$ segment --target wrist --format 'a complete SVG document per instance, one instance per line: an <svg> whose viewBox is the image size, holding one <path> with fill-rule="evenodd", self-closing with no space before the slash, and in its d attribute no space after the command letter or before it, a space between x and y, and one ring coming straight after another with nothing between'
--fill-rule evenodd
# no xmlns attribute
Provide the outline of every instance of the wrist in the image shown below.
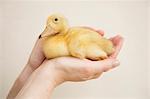
<svg viewBox="0 0 150 99"><path fill-rule="evenodd" d="M61 69L57 68L55 61L51 60L45 60L42 65L41 65L39 69L39 73L38 74L49 81L50 82L52 83L50 84L54 87L58 86L59 85L65 81L64 78L64 73Z"/></svg>

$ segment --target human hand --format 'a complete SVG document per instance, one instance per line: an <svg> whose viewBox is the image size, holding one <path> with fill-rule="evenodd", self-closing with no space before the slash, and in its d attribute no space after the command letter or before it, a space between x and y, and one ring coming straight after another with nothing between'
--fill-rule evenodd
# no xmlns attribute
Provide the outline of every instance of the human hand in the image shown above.
<svg viewBox="0 0 150 99"><path fill-rule="evenodd" d="M123 38L122 37L118 35L119 36L116 36L109 39L114 43L115 49L116 47L116 51L109 57L109 59L102 61L93 61L95 62L85 59L84 61L82 60L71 57L62 57L54 59L52 60L55 60L55 64L59 64L59 67L67 69L63 71L72 70L76 70L77 73L78 74L80 73L77 71L92 72L90 71L96 72L93 77L94 78L95 78L99 76L104 72L102 71L107 71L115 67L115 65L114 66L110 67L112 66L107 66L108 65L106 64L111 65L111 61L115 63L116 59L117 56L121 48L123 42ZM30 59L29 63L30 61L31 66L34 66L34 68L39 65L35 65L34 63L38 63L34 61L39 61L39 55L36 59L36 54L32 53ZM99 69L95 69L95 70L93 69L96 67L92 66L89 65L97 64L98 66L98 62L100 64L98 67L102 67L100 69L101 69L99 74L98 71ZM93 30L98 32L99 34L103 36L104 34L105 33L101 30L95 30L93 29ZM92 78L92 76L90 77L83 77L84 80ZM73 78L72 80L70 79L72 81L80 80L76 78L77 79ZM44 57L44 56L41 51L40 57ZM92 29L93 28L88 27L84 27L84 28L88 28ZM101 66L99 66L102 65L102 64L106 66L105 67ZM36 48L35 49L35 51L32 52L37 52L39 51L36 51ZM116 63L117 65L118 60ZM39 50L41 49L40 47ZM77 64L80 63L82 64ZM75 71L71 71L74 72L75 72ZM76 73L72 73L75 74L76 74ZM85 74L87 73L82 73ZM89 75L84 75L87 76ZM82 81L82 76L81 79ZM71 78L70 76L69 78Z"/></svg>
<svg viewBox="0 0 150 99"><path fill-rule="evenodd" d="M118 55L123 43L123 39L120 35L116 36L112 38L109 39L113 42L113 43L115 47L115 52L107 59L99 61L93 61L86 59L83 60L71 57L62 57L56 58L52 60L49 61L54 63L52 64L55 64L55 67L61 71L62 71L61 73L63 72L63 74L61 74L61 77L63 76L64 77L64 81L82 81L92 79L99 77L102 73L114 68L115 67L119 65L119 61L116 59L117 55ZM48 60L47 62L49 62Z"/></svg>
<svg viewBox="0 0 150 99"><path fill-rule="evenodd" d="M109 70L119 65L119 62L115 59L117 56L119 52L122 45L123 41L122 37L118 36L111 38L115 46L116 50L109 58L101 61L91 61L86 59L82 60L76 58L70 57L61 57L50 60L45 60L40 66L40 67L35 70L29 78L26 83L21 90L17 96L16 99L24 99L28 98L42 99L47 99L50 97L51 93L55 87L64 82L69 81L83 81L97 78L98 77L104 72Z"/></svg>

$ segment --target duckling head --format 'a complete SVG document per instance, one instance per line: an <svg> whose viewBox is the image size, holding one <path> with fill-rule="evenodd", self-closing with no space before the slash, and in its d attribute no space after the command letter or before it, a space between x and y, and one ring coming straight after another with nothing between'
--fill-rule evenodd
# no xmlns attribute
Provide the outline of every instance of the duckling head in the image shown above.
<svg viewBox="0 0 150 99"><path fill-rule="evenodd" d="M50 16L49 16L46 23L46 28L45 29L39 37L39 38L51 36L51 35L62 34L66 33L68 29L68 21L67 20L63 15L59 14L54 14Z"/></svg>

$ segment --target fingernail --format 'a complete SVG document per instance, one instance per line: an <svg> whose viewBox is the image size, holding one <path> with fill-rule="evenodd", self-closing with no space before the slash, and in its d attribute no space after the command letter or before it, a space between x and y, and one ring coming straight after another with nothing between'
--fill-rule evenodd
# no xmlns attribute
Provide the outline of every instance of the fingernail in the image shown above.
<svg viewBox="0 0 150 99"><path fill-rule="evenodd" d="M39 40L41 37L41 35L39 35Z"/></svg>
<svg viewBox="0 0 150 99"><path fill-rule="evenodd" d="M116 66L120 65L120 62L117 60L113 62L112 65L114 67L118 67Z"/></svg>

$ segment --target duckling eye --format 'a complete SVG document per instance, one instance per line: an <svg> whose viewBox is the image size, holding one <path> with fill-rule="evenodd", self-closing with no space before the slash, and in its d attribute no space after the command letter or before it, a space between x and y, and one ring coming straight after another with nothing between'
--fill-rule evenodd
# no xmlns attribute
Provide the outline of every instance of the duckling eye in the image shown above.
<svg viewBox="0 0 150 99"><path fill-rule="evenodd" d="M59 21L59 19L58 18L54 18L53 21L56 25Z"/></svg>
<svg viewBox="0 0 150 99"><path fill-rule="evenodd" d="M53 19L56 21L58 21L58 18Z"/></svg>

